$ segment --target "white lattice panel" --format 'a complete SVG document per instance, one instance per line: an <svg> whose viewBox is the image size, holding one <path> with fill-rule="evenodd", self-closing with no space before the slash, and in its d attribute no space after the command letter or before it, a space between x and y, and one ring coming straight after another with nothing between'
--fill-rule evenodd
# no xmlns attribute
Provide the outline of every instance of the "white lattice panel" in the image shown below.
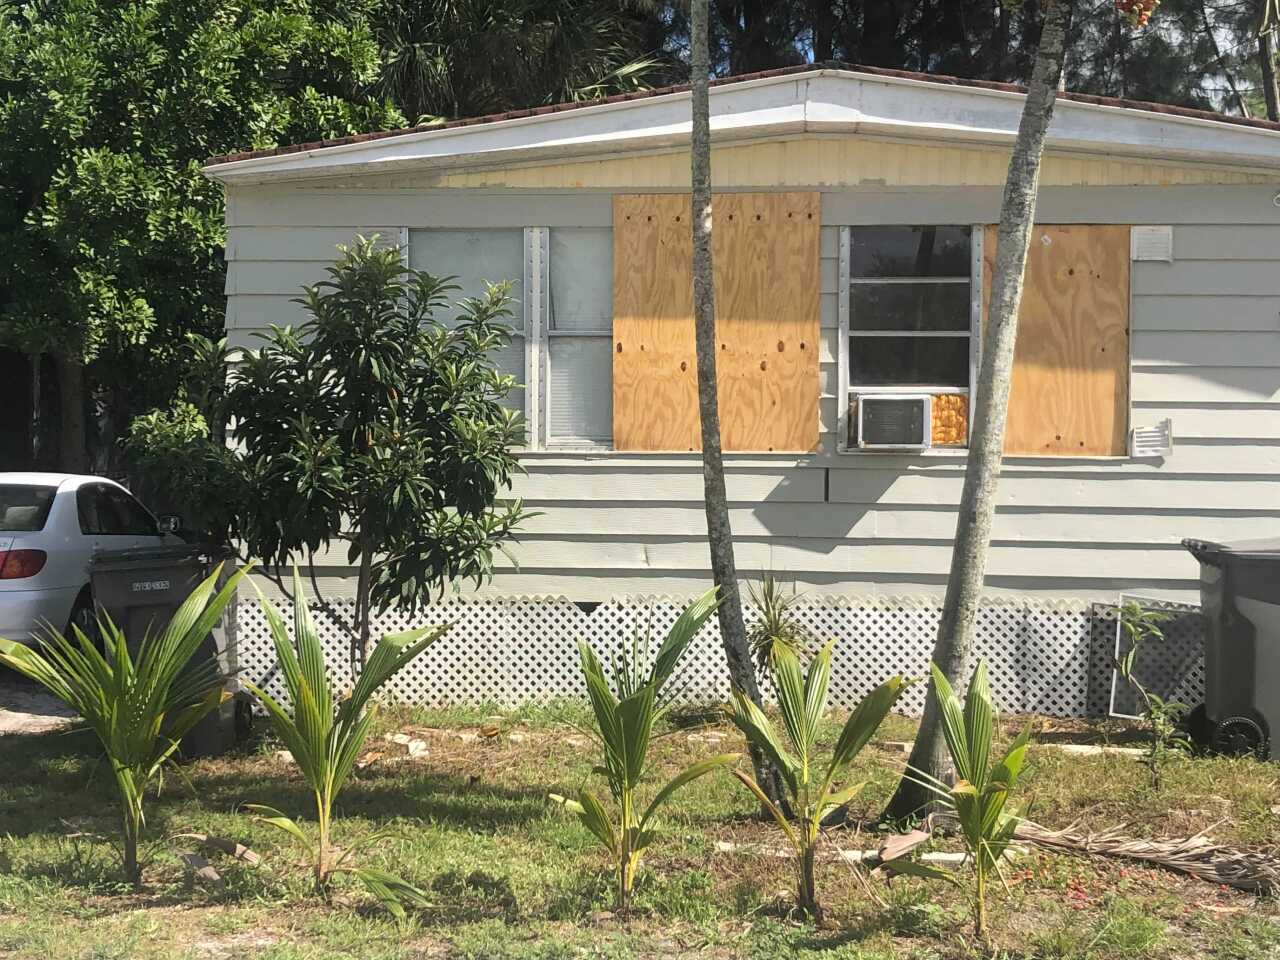
<svg viewBox="0 0 1280 960"><path fill-rule="evenodd" d="M577 644L584 640L605 660L639 637L649 636L654 649L681 611L683 600L663 598L617 598L588 610L564 599L523 598L450 600L414 617L391 611L376 621L375 635L435 623L453 622L450 633L427 650L391 682L389 695L396 700L432 706L475 704L510 705L586 695L578 670ZM1108 708L1116 608L1040 601L992 601L979 607L974 656L988 661L992 684L1002 710L1060 716L1104 716ZM831 707L849 710L871 689L895 673L924 678L942 610L936 599L864 598L802 598L792 609L820 644L834 639ZM1151 688L1193 705L1202 699L1203 671L1199 617L1188 612L1165 627L1170 641L1145 668ZM689 648L676 683L679 701L690 704L724 702L729 692L725 660L714 618ZM255 602L239 604L240 662L248 678L280 696L274 653L263 615ZM351 601L335 601L330 610L318 604L313 612L336 683L350 684L346 635L340 619L350 618ZM912 686L901 702L902 712L915 715L923 708L925 686Z"/></svg>

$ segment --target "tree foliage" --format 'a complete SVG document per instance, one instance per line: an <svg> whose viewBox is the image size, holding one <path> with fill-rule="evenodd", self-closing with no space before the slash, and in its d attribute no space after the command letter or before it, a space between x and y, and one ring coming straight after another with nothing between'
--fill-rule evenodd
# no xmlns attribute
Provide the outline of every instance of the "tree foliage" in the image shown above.
<svg viewBox="0 0 1280 960"><path fill-rule="evenodd" d="M398 126L401 116L375 89L381 64L378 45L368 19L372 0L349 3L244 0L44 0L0 9L0 344L82 360L115 428L123 428L129 414L169 400L184 368L182 348L187 331L214 337L224 321L222 191L199 173L202 163L219 152Z"/></svg>
<svg viewBox="0 0 1280 960"><path fill-rule="evenodd" d="M450 281L404 266L401 251L370 237L343 248L327 279L307 288L300 300L309 317L299 328L276 327L232 369L225 392L214 382L205 392L209 413L181 407L136 423L132 442L159 474L182 479L215 533L240 543L246 555L282 567L301 554L312 555L336 541L346 543L344 562L359 566L353 662L363 663L372 610L393 606L410 611L460 579L481 582L492 572L494 555L525 515L521 502L502 499L520 468L511 448L523 438L523 418L503 403L516 384L497 370L495 355L511 338L508 284L491 285L484 296L449 305ZM193 362L220 382L224 347L196 339ZM235 445L230 450L207 425L227 421L234 412Z"/></svg>

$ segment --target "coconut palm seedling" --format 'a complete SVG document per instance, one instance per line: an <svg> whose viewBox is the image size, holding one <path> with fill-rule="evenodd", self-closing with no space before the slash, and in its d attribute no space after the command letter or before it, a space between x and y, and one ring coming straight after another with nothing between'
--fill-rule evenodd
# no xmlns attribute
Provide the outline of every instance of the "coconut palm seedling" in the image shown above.
<svg viewBox="0 0 1280 960"><path fill-rule="evenodd" d="M754 584L748 583L750 600L758 618L748 631L747 638L750 648L760 670L771 668L775 651L785 649L800 657L814 644L812 635L796 617L793 607L799 598L797 593L786 594L772 575L767 573L758 589Z"/></svg>
<svg viewBox="0 0 1280 960"><path fill-rule="evenodd" d="M77 713L99 739L111 766L123 808L123 872L136 890L142 883L138 846L145 823L144 800L147 788L160 780L164 765L178 749L182 737L230 695L224 688L228 679L215 659L196 656L222 614L245 570L234 573L215 595L220 566L191 592L162 631L146 633L133 651L123 632L104 614L97 622L101 645L73 624L71 639L50 628L38 648L0 639L0 662L40 684Z"/></svg>
<svg viewBox="0 0 1280 960"><path fill-rule="evenodd" d="M598 770L605 777L617 811L614 819L592 791L582 787L576 800L553 794L549 798L574 813L605 848L616 865L616 904L618 913L624 916L630 912L634 882L639 865L657 834L656 817L665 802L682 786L738 759L737 753L714 756L689 766L666 783L642 809L639 791L647 776L648 751L655 725L670 704L663 692L685 650L718 604L714 587L684 610L670 630L647 669L640 663L636 645L631 648L629 661L625 655L614 660L612 673L617 690L616 696L600 660L585 642L579 644L580 662L596 724L596 734L602 746L604 763Z"/></svg>
<svg viewBox="0 0 1280 960"><path fill-rule="evenodd" d="M797 909L816 920L823 916L816 892L814 866L822 819L828 812L849 802L859 794L866 783L840 785L851 764L872 736L908 684L901 676L894 676L869 693L851 713L824 768L816 754L819 726L826 709L831 667L832 644L827 644L812 660L806 674L796 654L788 647L775 647L771 660L779 707L786 736L785 745L764 713L740 691L734 690L731 718L734 724L769 757L779 771L796 816L792 822L749 774L739 769L733 771L777 821L795 853L798 884Z"/></svg>
<svg viewBox="0 0 1280 960"><path fill-rule="evenodd" d="M1006 805L1023 767L1030 736L1030 726L1025 727L998 762L992 763L992 751L998 717L989 686L985 662L979 662L972 676L963 704L938 666L932 666L943 731L957 775L953 786L921 773L923 783L955 814L961 835L974 868L971 905L976 935L985 942L987 936L986 894L992 874L999 876L999 864L1021 820ZM891 861L895 871L961 883L954 874L911 861Z"/></svg>
<svg viewBox="0 0 1280 960"><path fill-rule="evenodd" d="M245 685L264 706L273 728L288 749L315 798L316 836L313 840L299 823L268 805L245 804L261 821L288 834L303 847L312 866L316 892L327 897L335 873L351 873L398 918L404 915L402 901L425 903L425 894L406 882L385 872L354 866L352 856L389 835L379 831L338 852L332 844L332 820L335 800L350 775L376 715L376 705L370 702L375 693L400 669L447 632L451 625L425 627L381 638L348 695L340 700L331 689L321 643L310 615L299 573L294 569L294 640L272 604L260 597L288 697L287 707L253 683Z"/></svg>

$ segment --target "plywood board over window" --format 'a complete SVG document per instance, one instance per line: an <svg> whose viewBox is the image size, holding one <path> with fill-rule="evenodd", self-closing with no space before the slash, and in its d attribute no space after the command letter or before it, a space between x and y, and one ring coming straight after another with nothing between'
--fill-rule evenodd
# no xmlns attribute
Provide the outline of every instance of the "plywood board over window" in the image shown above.
<svg viewBox="0 0 1280 960"><path fill-rule="evenodd" d="M818 440L819 203L816 193L718 194L713 200L718 382L723 446L730 451L810 451ZM682 195L619 195L614 202L614 444L621 450L698 450L700 446L692 301L690 200Z"/></svg>
<svg viewBox="0 0 1280 960"><path fill-rule="evenodd" d="M1005 438L1005 455L1048 456L1117 456L1125 453L1128 415L1130 227L1110 225L1037 225L1032 234L1022 299ZM996 226L988 226L984 242L984 291L989 291L997 244Z"/></svg>

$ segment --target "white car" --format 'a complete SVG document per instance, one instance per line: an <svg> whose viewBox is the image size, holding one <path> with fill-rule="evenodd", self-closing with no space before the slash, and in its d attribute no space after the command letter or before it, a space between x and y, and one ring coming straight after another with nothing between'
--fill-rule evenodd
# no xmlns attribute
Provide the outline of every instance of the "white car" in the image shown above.
<svg viewBox="0 0 1280 960"><path fill-rule="evenodd" d="M89 563L98 551L182 543L169 532L177 527L176 518L166 518L162 523L120 484L102 477L47 473L0 473L0 637L26 643L49 626L65 632L73 622L88 630L96 617L89 580Z"/></svg>

